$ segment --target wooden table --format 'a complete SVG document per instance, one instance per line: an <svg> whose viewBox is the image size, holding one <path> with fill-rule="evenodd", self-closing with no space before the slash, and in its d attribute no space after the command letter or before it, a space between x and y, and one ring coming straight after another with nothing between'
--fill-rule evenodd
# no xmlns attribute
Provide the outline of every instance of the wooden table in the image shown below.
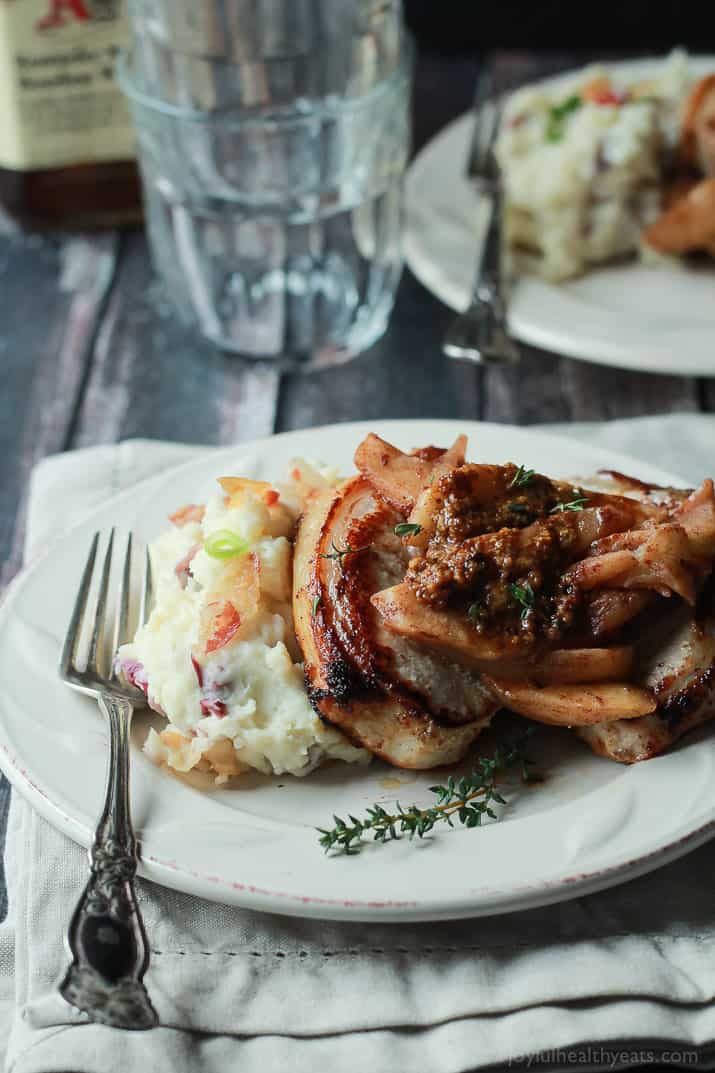
<svg viewBox="0 0 715 1073"><path fill-rule="evenodd" d="M480 369L443 359L439 344L452 314L405 271L389 331L368 353L344 367L307 376L261 372L217 351L178 323L154 283L144 233L75 234L52 238L19 233L0 217L0 354L4 371L0 405L0 557L3 585L18 571L22 558L24 506L31 467L48 454L137 436L219 445L327 422L393 417L444 417L526 423L612 418L668 411L706 411L715 407L715 382L619 371L566 359L529 348L518 370ZM423 55L418 63L415 90L415 146L416 150L448 121L470 106L478 59L468 54L455 60ZM523 71L568 64L568 57L535 60L522 56L501 58ZM0 783L0 829L3 836L8 788Z"/></svg>

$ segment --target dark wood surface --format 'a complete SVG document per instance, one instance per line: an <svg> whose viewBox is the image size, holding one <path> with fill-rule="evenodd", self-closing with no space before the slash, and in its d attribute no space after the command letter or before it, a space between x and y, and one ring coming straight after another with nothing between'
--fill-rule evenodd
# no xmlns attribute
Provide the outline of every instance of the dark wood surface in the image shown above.
<svg viewBox="0 0 715 1073"><path fill-rule="evenodd" d="M395 417L449 417L523 423L610 418L678 410L712 410L715 406L715 387L689 378L665 377L612 370L529 349L519 370L483 370L443 360L439 345L451 314L405 270L389 332L366 354L342 368L306 376L262 372L220 353L176 322L154 281L143 233L75 234L57 237L22 234L0 216L0 353L4 380L0 396L0 561L5 585L21 565L25 500L29 473L36 462L50 453L137 436L220 444L333 421ZM449 120L469 107L478 66L476 53L454 57L422 56L417 66L414 108L416 150ZM568 60L503 56L501 61L525 75ZM8 788L0 783L0 823L3 828Z"/></svg>

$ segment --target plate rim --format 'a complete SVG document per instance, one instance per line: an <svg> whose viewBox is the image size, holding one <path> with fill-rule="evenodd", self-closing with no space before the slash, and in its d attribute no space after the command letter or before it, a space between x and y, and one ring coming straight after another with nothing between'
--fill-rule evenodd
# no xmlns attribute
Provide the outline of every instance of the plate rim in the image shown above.
<svg viewBox="0 0 715 1073"><path fill-rule="evenodd" d="M556 310L543 320L537 312L539 291L565 307L582 299L557 284L530 277L525 277L515 285L514 309L509 314L509 327L519 341L569 358L614 368L665 375L715 377L715 350L712 346L712 331L683 324L700 356L688 358L688 339L680 337L677 363L670 357L671 349L667 341L658 336L631 341L593 334L575 334L564 327ZM468 149L473 114L469 110L456 117L438 131L420 150L410 164L406 175L405 190L406 224L403 238L406 264L421 284L452 310L461 311L465 304L455 296L453 281L441 273L439 258L433 256L421 239L421 229L412 223L416 206L421 205L418 190L424 172L433 162L447 157L444 147L445 142L450 146L450 159L462 160ZM664 63L667 57L648 56L598 64L614 71L633 69L646 71L654 65ZM517 89L554 85L572 78L584 67L575 67L554 75L530 81ZM688 62L696 74L699 69L715 69L715 55L688 55ZM469 183L460 173L452 180L467 187ZM520 284L525 296L523 310L519 292ZM474 258L475 264L479 247L475 241ZM534 297L529 296L529 287L537 289ZM564 319L567 324L575 322L573 317ZM701 357L712 352L712 359ZM479 206L475 200L475 219ZM715 266L712 271L715 286Z"/></svg>
<svg viewBox="0 0 715 1073"><path fill-rule="evenodd" d="M139 865L139 874L172 889L249 909L322 919L409 922L482 916L541 906L600 890L646 873L686 854L715 835L715 799L706 816L664 844L649 848L642 854L614 865L562 878L550 886L511 885L509 893L496 889L475 905L468 894L448 901L434 895L415 902L374 902L296 895L246 886L237 891L235 882L216 876L207 876L149 853ZM418 418L403 420L349 422L287 432L272 437L221 447L196 446L199 454L144 479L105 500L76 523L61 532L39 555L34 557L9 584L0 606L0 629L11 616L24 584L50 560L58 547L86 528L97 513L119 506L140 492L173 477L205 466L212 453L219 457L243 451L254 451L281 438L339 432L355 442L354 437L369 430L389 434L389 429L439 425L443 430L464 431L473 436L486 426L507 438L516 426L463 420ZM87 848L92 836L77 818L67 813L46 789L34 782L30 764L10 750L5 739L4 705L0 705L0 766L13 786L52 826ZM616 468L634 469L652 479L677 483L682 479L627 454L535 428L515 428L521 434L533 435L554 447L580 446Z"/></svg>

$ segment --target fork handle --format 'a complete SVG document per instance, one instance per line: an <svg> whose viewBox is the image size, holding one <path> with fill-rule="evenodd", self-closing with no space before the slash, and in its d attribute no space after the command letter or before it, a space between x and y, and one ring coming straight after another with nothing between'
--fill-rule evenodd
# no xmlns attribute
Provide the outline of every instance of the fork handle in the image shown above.
<svg viewBox="0 0 715 1073"><path fill-rule="evenodd" d="M131 822L129 803L129 734L133 707L127 700L107 691L98 695L99 706L107 718L110 743L105 801L90 853L90 877L71 920L67 938L72 960L59 990L65 1000L88 1015L90 1021L125 1029L147 1029L157 1025L158 1019L142 980L149 963L149 949L134 887L137 859L137 844Z"/></svg>
<svg viewBox="0 0 715 1073"><path fill-rule="evenodd" d="M501 223L502 197L499 186L495 185L488 190L489 204L489 213L486 233L478 266L473 285L472 304L485 302L492 305L501 324L505 322L505 305L503 292Z"/></svg>

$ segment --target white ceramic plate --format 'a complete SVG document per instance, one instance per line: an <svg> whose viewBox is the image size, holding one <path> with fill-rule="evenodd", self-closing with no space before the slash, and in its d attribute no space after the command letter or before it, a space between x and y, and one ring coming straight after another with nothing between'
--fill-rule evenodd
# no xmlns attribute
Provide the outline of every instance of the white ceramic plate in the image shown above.
<svg viewBox="0 0 715 1073"><path fill-rule="evenodd" d="M511 299L509 319L512 332L521 341L567 356L630 369L688 375L715 376L715 268L695 268L675 261L653 267L636 262L594 270L578 279L555 285L533 278L523 278L516 283ZM406 179L406 219L405 250L407 262L419 280L440 299L457 311L467 307L484 220L483 205L464 174L472 129L472 115L464 115L448 126L423 149L411 166ZM647 60L611 66L625 77L641 78L659 61ZM715 58L700 57L689 60L693 76L715 71Z"/></svg>
<svg viewBox="0 0 715 1073"><path fill-rule="evenodd" d="M395 920L445 918L495 913L564 899L620 882L665 863L712 836L715 817L715 737L705 729L665 756L629 768L596 757L566 730L539 729L534 751L547 781L535 788L515 786L502 821L474 831L442 829L424 843L366 847L358 857L326 857L318 846L314 827L328 823L332 814L361 813L371 802L429 802L427 787L447 774L400 772L375 762L365 769L334 765L305 779L249 777L233 788L201 789L154 767L137 748L133 756L133 812L143 845L142 873L159 883L200 896L261 910L329 918ZM419 421L335 426L283 435L261 443L223 450L153 478L107 503L30 567L12 586L0 615L0 765L14 785L47 820L86 846L103 793L106 731L94 703L59 684L56 671L59 650L92 532L115 525L151 540L164 527L166 515L184 502L201 500L218 474L232 472L276 480L295 455L333 461L350 473L353 450L370 429L403 447L449 442L461 431L469 432L472 459L496 462L512 459L556 476L584 475L604 466L633 472L647 480L674 482L672 476L617 455L523 429L453 422ZM138 721L137 735L146 733L146 720Z"/></svg>

